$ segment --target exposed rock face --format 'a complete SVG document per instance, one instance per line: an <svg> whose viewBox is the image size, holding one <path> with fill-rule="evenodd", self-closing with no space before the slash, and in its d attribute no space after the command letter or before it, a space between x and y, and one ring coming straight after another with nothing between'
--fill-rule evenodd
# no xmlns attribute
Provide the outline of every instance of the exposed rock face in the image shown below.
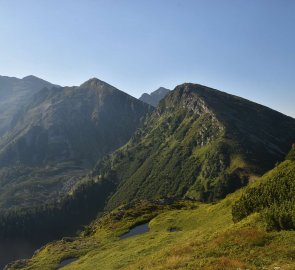
<svg viewBox="0 0 295 270"><path fill-rule="evenodd" d="M155 107L157 107L159 103L170 91L170 90L163 87L160 87L160 88L156 90L150 94L144 93L139 99L146 103L151 105Z"/></svg>

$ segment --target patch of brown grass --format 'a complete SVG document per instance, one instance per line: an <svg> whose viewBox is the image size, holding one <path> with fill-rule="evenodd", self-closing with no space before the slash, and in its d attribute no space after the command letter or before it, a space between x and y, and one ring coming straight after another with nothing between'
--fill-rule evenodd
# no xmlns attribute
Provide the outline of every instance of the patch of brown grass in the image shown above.
<svg viewBox="0 0 295 270"><path fill-rule="evenodd" d="M203 269L210 270L237 270L238 268L243 269L247 268L246 267L245 263L244 263L237 259L224 256L223 256L219 258L209 266Z"/></svg>
<svg viewBox="0 0 295 270"><path fill-rule="evenodd" d="M262 246L266 244L268 242L269 238L266 232L265 232L254 227L255 228L242 228L238 230L227 232L219 236L213 241L215 245L219 246L224 245L231 243L239 245L247 245Z"/></svg>
<svg viewBox="0 0 295 270"><path fill-rule="evenodd" d="M190 243L183 245L177 247L171 250L171 255L178 256L182 256L188 254L190 254L194 252L195 243L194 242L190 242Z"/></svg>

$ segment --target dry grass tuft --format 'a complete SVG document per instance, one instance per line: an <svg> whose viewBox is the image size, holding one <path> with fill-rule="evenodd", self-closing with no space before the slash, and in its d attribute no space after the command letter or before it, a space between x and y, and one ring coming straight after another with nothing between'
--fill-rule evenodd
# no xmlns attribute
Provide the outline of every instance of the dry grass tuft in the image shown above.
<svg viewBox="0 0 295 270"><path fill-rule="evenodd" d="M218 259L210 266L209 266L203 270L230 270L245 269L246 267L245 263L244 263L237 259L224 256L223 256Z"/></svg>

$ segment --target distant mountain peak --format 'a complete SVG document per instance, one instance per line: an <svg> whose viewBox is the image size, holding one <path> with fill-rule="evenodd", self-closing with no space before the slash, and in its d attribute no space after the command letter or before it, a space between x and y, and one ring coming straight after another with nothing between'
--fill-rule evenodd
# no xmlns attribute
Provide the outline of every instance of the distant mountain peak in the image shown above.
<svg viewBox="0 0 295 270"><path fill-rule="evenodd" d="M41 79L33 75L29 75L27 76L26 76L22 78L23 80L34 79Z"/></svg>
<svg viewBox="0 0 295 270"><path fill-rule="evenodd" d="M98 80L100 79L93 77L95 78L92 78L81 84L80 87L84 87L91 88L101 86L110 86L109 84L101 80Z"/></svg>
<svg viewBox="0 0 295 270"><path fill-rule="evenodd" d="M155 107L159 104L160 100L164 98L170 91L169 89L163 87L159 87L158 89L154 91L149 94L147 93L143 93L142 95L139 99L142 101Z"/></svg>
<svg viewBox="0 0 295 270"><path fill-rule="evenodd" d="M99 93L103 93L107 95L110 94L116 94L121 96L124 95L124 96L126 95L133 99L138 100L125 92L97 78L92 78L81 84L79 88L84 89L86 89L99 92Z"/></svg>
<svg viewBox="0 0 295 270"><path fill-rule="evenodd" d="M151 93L151 94L164 92L171 91L168 89L163 87L159 87L158 89Z"/></svg>
<svg viewBox="0 0 295 270"><path fill-rule="evenodd" d="M83 84L93 83L98 84L96 83L101 83L104 81L97 79L99 78L94 77L92 78L91 78L84 82Z"/></svg>
<svg viewBox="0 0 295 270"><path fill-rule="evenodd" d="M47 81L43 79L33 75L29 75L24 77L20 80L27 82L36 83L41 83L52 84ZM55 85L53 86L57 86L59 85Z"/></svg>

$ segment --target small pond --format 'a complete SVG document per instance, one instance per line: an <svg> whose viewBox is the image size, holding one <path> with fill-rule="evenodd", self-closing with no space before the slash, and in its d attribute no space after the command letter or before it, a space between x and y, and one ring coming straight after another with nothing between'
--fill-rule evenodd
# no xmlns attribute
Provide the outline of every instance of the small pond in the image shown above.
<svg viewBox="0 0 295 270"><path fill-rule="evenodd" d="M77 258L70 258L66 259L62 261L61 262L58 267L58 269L60 269L69 264L77 260Z"/></svg>
<svg viewBox="0 0 295 270"><path fill-rule="evenodd" d="M148 222L143 224L142 224L134 227L129 230L130 231L120 236L120 239L124 239L134 236L139 235L145 233L149 231L149 224Z"/></svg>

